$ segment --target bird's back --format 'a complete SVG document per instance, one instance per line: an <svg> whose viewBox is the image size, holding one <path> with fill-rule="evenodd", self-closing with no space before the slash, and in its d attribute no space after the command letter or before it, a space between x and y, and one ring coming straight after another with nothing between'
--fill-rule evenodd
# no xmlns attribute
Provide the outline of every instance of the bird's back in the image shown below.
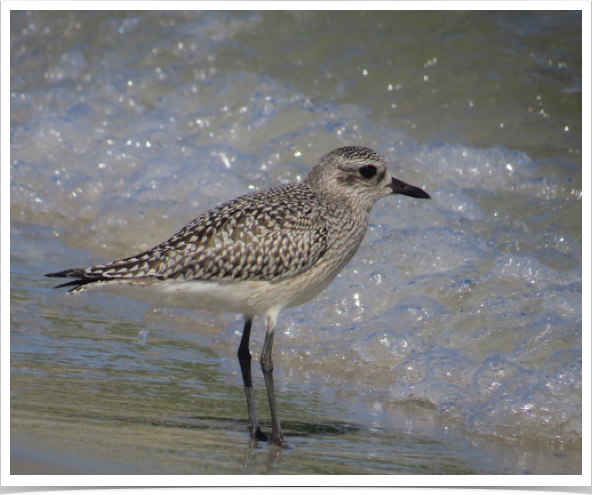
<svg viewBox="0 0 592 495"><path fill-rule="evenodd" d="M298 274L314 265L326 252L328 244L328 231L325 201L303 184L291 184L270 189L266 191L244 195L208 211L192 221L171 238L149 250L134 256L91 267L70 269L47 275L54 277L67 277L78 279L64 285L74 285L73 291L83 290L87 284L109 283L110 281L149 282L153 280L204 281L234 282L247 280L275 282Z"/></svg>

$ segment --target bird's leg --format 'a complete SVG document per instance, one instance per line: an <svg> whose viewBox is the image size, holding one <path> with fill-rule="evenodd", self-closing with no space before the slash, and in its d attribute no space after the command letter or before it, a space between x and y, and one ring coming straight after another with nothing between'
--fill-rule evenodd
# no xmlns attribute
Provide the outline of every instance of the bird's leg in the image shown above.
<svg viewBox="0 0 592 495"><path fill-rule="evenodd" d="M268 315L266 320L267 324L266 334L260 362L263 372L270 409L272 425L272 431L270 441L286 449L288 446L283 437L276 404L273 377L273 363L271 358L272 352L275 323L275 318Z"/></svg>
<svg viewBox="0 0 592 495"><path fill-rule="evenodd" d="M252 317L245 316L245 323L241 340L238 351L238 355L245 391L247 401L249 422L248 427L252 438L261 441L268 441L268 436L262 432L257 421L252 382L251 373L251 356L249 350L249 343L252 321Z"/></svg>

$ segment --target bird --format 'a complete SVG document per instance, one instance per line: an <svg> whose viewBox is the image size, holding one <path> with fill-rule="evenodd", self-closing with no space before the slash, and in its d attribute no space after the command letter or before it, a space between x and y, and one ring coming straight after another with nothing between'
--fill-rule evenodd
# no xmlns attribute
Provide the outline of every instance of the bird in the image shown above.
<svg viewBox="0 0 592 495"><path fill-rule="evenodd" d="M320 294L350 261L362 243L369 223L369 214L375 202L386 196L395 194L428 200L431 196L422 189L392 177L383 158L369 147L347 146L333 150L321 157L302 182L286 184L240 196L200 215L167 240L148 250L133 256L89 267L68 269L45 275L75 279L54 287L70 287L69 293L100 290L109 290L157 305L176 306L243 314L244 326L237 354L247 403L248 429L252 439L287 448L279 419L274 388L272 351L276 324L283 309L303 304ZM264 378L271 418L271 434L266 434L260 428L255 407L249 346L252 323L256 316L265 318L266 330L260 363Z"/></svg>

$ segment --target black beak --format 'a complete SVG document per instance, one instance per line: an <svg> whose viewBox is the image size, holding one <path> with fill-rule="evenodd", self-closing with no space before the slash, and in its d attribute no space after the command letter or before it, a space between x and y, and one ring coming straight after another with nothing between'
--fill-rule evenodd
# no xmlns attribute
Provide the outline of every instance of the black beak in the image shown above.
<svg viewBox="0 0 592 495"><path fill-rule="evenodd" d="M391 182L390 186L392 190L392 194L399 194L417 198L427 199L431 199L431 196L419 187L413 186L406 183L391 176Z"/></svg>

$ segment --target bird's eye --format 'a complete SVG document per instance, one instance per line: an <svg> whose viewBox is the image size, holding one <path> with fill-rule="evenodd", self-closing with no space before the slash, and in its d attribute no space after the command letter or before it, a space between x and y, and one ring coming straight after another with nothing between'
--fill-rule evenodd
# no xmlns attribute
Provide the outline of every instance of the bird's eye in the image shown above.
<svg viewBox="0 0 592 495"><path fill-rule="evenodd" d="M359 171L362 176L367 179L369 179L375 176L377 172L377 168L375 166L371 165L367 165L360 168Z"/></svg>

